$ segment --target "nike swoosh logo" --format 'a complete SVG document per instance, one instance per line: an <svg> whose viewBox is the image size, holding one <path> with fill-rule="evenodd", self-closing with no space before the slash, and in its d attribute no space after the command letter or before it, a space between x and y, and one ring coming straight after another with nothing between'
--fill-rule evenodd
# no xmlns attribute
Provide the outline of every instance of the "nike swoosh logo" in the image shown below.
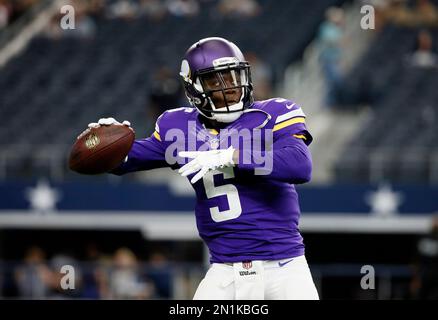
<svg viewBox="0 0 438 320"><path fill-rule="evenodd" d="M289 105L286 105L286 108L289 109L291 109L294 105L295 107L295 103L293 103Z"/></svg>
<svg viewBox="0 0 438 320"><path fill-rule="evenodd" d="M294 260L295 259L291 259L289 260L288 260L284 262L278 262L279 267L282 267L287 264Z"/></svg>

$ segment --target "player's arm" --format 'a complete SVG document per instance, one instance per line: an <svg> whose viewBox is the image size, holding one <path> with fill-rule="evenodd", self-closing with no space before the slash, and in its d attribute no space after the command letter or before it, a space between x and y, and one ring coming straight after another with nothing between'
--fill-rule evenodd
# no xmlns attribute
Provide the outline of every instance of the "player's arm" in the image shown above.
<svg viewBox="0 0 438 320"><path fill-rule="evenodd" d="M157 120L155 127L155 130L151 136L144 139L135 140L132 147L125 160L119 167L118 167L109 173L120 175L131 172L147 170L165 167L169 167L170 166L166 160L165 155L166 147L160 136L160 122L162 121L163 115L161 115Z"/></svg>
<svg viewBox="0 0 438 320"><path fill-rule="evenodd" d="M152 136L144 139L135 140L131 149L127 157L123 163L117 168L110 172L117 175L121 175L126 173L165 167L169 166L165 160L163 143L153 134Z"/></svg>

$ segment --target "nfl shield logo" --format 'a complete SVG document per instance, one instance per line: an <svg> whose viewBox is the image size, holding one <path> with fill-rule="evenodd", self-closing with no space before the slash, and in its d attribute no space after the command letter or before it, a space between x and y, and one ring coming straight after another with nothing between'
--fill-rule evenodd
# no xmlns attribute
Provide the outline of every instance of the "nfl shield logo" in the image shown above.
<svg viewBox="0 0 438 320"><path fill-rule="evenodd" d="M243 261L242 263L242 267L245 269L250 269L252 266L252 262L250 261Z"/></svg>
<svg viewBox="0 0 438 320"><path fill-rule="evenodd" d="M214 150L218 149L219 145L219 140L215 138L213 139L211 139L210 142L210 149Z"/></svg>

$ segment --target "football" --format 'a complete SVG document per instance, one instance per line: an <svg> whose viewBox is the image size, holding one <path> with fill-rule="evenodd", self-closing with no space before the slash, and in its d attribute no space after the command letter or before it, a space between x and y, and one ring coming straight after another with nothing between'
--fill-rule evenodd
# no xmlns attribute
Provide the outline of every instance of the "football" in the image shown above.
<svg viewBox="0 0 438 320"><path fill-rule="evenodd" d="M121 164L121 163L128 154L133 144L135 137L134 130L124 125L113 124L108 126L99 126L95 128L90 128L80 135L72 147L69 158L69 168L74 171L83 174L99 174L111 171Z"/></svg>

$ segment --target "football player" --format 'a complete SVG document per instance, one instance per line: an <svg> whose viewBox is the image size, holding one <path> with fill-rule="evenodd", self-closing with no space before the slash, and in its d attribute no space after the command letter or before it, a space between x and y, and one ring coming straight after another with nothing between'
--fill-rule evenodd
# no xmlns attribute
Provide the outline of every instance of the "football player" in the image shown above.
<svg viewBox="0 0 438 320"><path fill-rule="evenodd" d="M196 193L197 201L195 212L199 234L209 249L211 266L195 292L194 299L319 299L306 259L303 240L299 230L300 206L294 184L307 183L311 179L312 163L308 147L313 139L306 127L304 112L298 105L287 99L277 98L254 102L250 66L237 46L226 39L214 37L200 40L188 49L182 62L180 74L187 97L192 107L168 110L157 119L155 132L148 138L136 140L125 161L111 173L119 175L135 171L164 167L177 168L180 174L189 178ZM89 126L110 125L118 122L112 118L104 118Z"/></svg>

